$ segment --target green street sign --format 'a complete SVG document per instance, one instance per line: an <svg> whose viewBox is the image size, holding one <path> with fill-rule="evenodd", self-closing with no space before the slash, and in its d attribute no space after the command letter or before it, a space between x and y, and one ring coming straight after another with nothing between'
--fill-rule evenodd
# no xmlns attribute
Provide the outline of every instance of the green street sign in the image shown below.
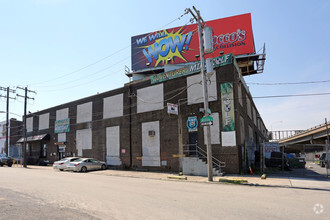
<svg viewBox="0 0 330 220"><path fill-rule="evenodd" d="M203 117L202 117L200 121L202 127L203 126L208 126L213 125L213 117L209 116L205 116Z"/></svg>

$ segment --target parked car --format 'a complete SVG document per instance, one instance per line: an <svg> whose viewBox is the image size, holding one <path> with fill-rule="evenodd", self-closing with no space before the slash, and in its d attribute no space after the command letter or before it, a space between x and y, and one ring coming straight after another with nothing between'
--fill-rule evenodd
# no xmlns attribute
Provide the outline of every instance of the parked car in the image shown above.
<svg viewBox="0 0 330 220"><path fill-rule="evenodd" d="M7 155L5 154L0 154L0 166L2 167L4 165L8 165L6 166L11 167L13 163L13 161L11 157L7 157Z"/></svg>
<svg viewBox="0 0 330 220"><path fill-rule="evenodd" d="M81 158L72 162L71 161L67 167L67 170L71 171L75 171L77 172L81 171L82 172L86 172L92 170L105 170L106 168L106 164L104 161L100 161L96 159L92 158Z"/></svg>
<svg viewBox="0 0 330 220"><path fill-rule="evenodd" d="M53 169L59 170L61 171L66 170L68 165L69 165L69 163L74 161L78 159L80 159L80 157L66 157L68 158L64 158L58 161L55 161L53 164Z"/></svg>
<svg viewBox="0 0 330 220"><path fill-rule="evenodd" d="M328 162L330 159L330 154L329 152L327 156L328 156L328 161L326 161L327 158L326 157L326 153L322 153L322 154L319 159L321 167L325 167L328 163Z"/></svg>

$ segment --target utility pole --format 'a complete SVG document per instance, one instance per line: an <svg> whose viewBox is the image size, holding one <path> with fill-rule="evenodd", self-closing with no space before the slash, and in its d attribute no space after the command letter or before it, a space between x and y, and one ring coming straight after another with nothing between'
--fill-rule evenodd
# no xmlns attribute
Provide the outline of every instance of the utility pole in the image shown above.
<svg viewBox="0 0 330 220"><path fill-rule="evenodd" d="M190 8L187 8L186 11L190 12L194 18L197 22L198 28L199 41L200 55L201 68L202 82L203 87L204 105L204 117L206 117L210 115L208 111L209 107L208 102L208 91L206 79L204 57L204 47L202 31L203 27L206 24L200 15L200 12L193 6L194 12L195 10L196 15L192 12ZM208 181L213 181L213 166L212 153L211 138L210 125L206 125L206 136L207 154L208 174Z"/></svg>
<svg viewBox="0 0 330 220"><path fill-rule="evenodd" d="M6 96L4 96L0 95L0 97L5 97L7 99L6 104L6 135L5 148L5 152L9 157L9 144L10 146L9 139L9 99L16 99L11 97L10 96L9 94L10 92L15 93L15 90L10 89L10 87L4 88L5 87L0 87L0 90L6 91L7 92Z"/></svg>
<svg viewBox="0 0 330 220"><path fill-rule="evenodd" d="M26 151L26 139L27 139L26 135L27 131L26 124L26 119L27 103L27 99L31 99L34 100L34 98L28 97L27 94L29 92L35 93L36 95L36 92L31 90L28 90L27 87L23 88L19 87L16 88L19 89L20 89L25 91L25 95L23 96L17 94L18 97L24 97L24 114L23 118L24 128L24 136L23 153L23 167L27 168Z"/></svg>

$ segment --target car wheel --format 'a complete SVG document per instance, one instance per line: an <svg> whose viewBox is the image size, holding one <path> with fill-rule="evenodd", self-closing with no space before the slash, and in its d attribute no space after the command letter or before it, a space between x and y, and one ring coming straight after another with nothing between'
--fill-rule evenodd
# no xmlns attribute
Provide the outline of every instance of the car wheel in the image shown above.
<svg viewBox="0 0 330 220"><path fill-rule="evenodd" d="M106 169L106 165L102 164L101 169L104 170Z"/></svg>
<svg viewBox="0 0 330 220"><path fill-rule="evenodd" d="M12 167L12 163L11 163L7 165L9 166L7 167Z"/></svg>
<svg viewBox="0 0 330 220"><path fill-rule="evenodd" d="M83 166L81 169L81 172L87 172L87 167Z"/></svg>
<svg viewBox="0 0 330 220"><path fill-rule="evenodd" d="M0 164L1 167L3 167L3 164Z"/></svg>
<svg viewBox="0 0 330 220"><path fill-rule="evenodd" d="M63 171L63 169L60 169L58 170Z"/></svg>
<svg viewBox="0 0 330 220"><path fill-rule="evenodd" d="M322 161L321 166L321 167L325 167L325 165Z"/></svg>

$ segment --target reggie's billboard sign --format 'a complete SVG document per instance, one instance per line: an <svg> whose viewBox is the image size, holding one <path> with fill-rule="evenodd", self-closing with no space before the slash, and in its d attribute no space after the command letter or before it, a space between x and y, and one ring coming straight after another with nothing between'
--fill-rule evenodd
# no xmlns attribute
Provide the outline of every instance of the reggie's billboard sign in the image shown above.
<svg viewBox="0 0 330 220"><path fill-rule="evenodd" d="M180 27L172 28L131 37L132 51L132 70L136 70L154 67L159 67L168 63L173 64L183 63L196 61L195 55L199 53L199 44L197 24L193 24ZM235 55L255 53L251 19L251 14L247 14L239 15L215 20L207 21L206 25L213 28L214 32L213 40L214 42L214 52L205 56L207 58L211 58L219 56L219 51L224 51L225 54L232 53Z"/></svg>

